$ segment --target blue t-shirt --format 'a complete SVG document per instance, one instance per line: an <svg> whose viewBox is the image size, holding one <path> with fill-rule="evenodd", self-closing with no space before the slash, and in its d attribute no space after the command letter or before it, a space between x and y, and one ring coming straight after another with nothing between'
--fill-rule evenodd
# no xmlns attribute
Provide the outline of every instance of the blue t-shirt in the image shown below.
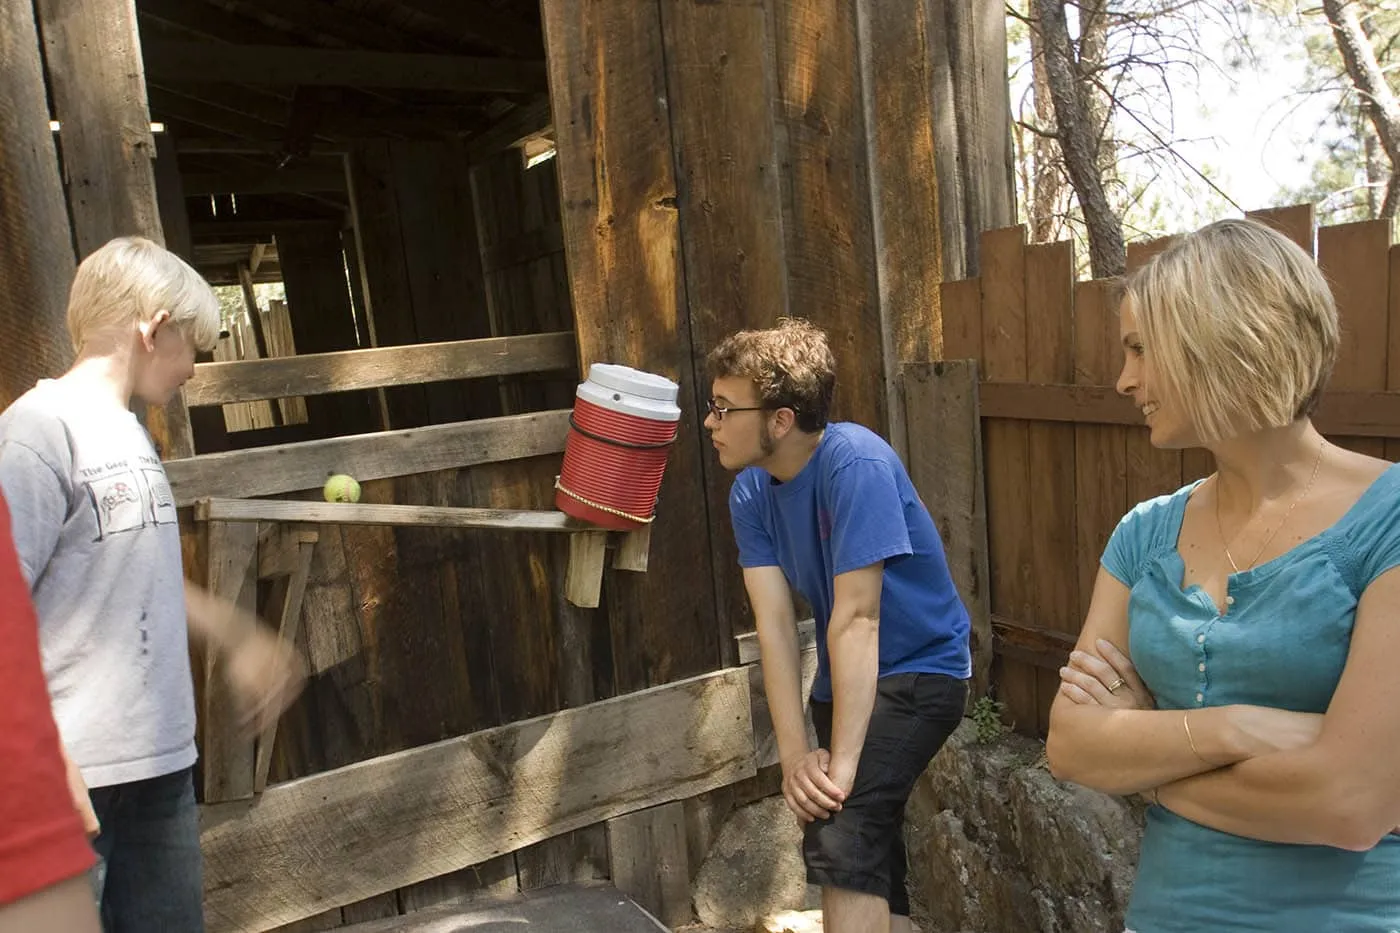
<svg viewBox="0 0 1400 933"><path fill-rule="evenodd" d="M1106 571L1129 588L1130 655L1160 709L1188 709L1236 703L1324 714L1343 672L1360 595L1376 577L1400 563L1400 466L1389 468L1335 525L1271 561L1229 576L1229 611L1222 616L1201 586L1181 587L1186 567L1176 546L1188 499L1196 484L1137 506L1119 523L1100 562ZM1367 852L1259 841L1213 830L1156 806L1150 807L1126 926L1138 933L1221 930L1267 933L1387 933L1400 929L1400 837L1388 836Z"/></svg>
<svg viewBox="0 0 1400 933"><path fill-rule="evenodd" d="M834 577L884 560L879 626L879 676L917 672L946 674L962 679L970 677L969 616L952 582L939 534L897 455L881 437L856 423L831 423L807 465L790 481L782 484L762 469L751 467L738 474L730 493L731 517L742 567L779 566L790 585L813 606L819 667L812 689L813 700L830 702L831 686L826 634L834 602Z"/></svg>

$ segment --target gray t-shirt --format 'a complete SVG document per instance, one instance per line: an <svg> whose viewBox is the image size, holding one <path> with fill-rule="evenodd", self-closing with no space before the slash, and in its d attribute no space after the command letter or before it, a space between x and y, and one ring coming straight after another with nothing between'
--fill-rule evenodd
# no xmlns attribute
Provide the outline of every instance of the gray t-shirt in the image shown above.
<svg viewBox="0 0 1400 933"><path fill-rule="evenodd" d="M43 662L55 716L64 744L91 788L163 776L190 766L195 762L194 710L177 511L165 473L147 433L133 414L114 399L96 398L61 381L43 380L0 414L0 484L12 514L15 543L38 613Z"/></svg>

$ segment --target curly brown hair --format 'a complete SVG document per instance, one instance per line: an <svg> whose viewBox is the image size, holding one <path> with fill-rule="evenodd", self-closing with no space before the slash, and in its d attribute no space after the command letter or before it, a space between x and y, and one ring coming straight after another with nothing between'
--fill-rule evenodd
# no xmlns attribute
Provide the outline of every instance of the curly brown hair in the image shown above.
<svg viewBox="0 0 1400 933"><path fill-rule="evenodd" d="M766 409L791 408L795 414L797 426L806 433L821 431L827 423L835 388L835 361L825 332L805 319L784 317L771 329L739 331L729 336L709 353L707 363L711 378L740 377L750 379L757 386L761 406Z"/></svg>

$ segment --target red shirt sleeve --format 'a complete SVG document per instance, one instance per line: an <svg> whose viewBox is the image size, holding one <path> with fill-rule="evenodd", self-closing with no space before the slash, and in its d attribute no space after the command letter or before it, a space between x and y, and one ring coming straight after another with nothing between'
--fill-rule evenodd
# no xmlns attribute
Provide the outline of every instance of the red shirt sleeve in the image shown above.
<svg viewBox="0 0 1400 933"><path fill-rule="evenodd" d="M8 509L0 497L0 904L12 902L88 870L96 860L67 787L66 774L40 659L37 620L13 544Z"/></svg>

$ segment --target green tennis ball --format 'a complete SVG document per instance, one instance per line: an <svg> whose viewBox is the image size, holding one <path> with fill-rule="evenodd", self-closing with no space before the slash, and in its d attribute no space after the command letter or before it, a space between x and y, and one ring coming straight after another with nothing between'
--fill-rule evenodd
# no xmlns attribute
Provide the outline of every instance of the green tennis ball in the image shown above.
<svg viewBox="0 0 1400 933"><path fill-rule="evenodd" d="M336 474L329 477L323 488L323 494L326 501L331 502L358 502L361 495L360 484L351 476L344 474Z"/></svg>

